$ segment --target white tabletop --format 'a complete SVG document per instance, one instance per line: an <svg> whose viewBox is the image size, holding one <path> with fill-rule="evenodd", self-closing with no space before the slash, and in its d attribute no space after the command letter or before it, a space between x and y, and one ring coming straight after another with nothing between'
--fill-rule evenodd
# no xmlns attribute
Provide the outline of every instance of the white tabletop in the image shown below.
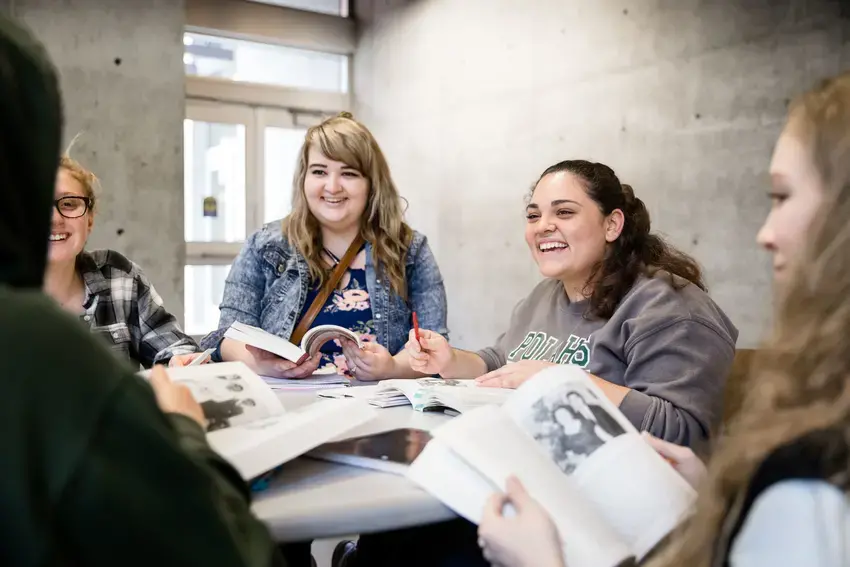
<svg viewBox="0 0 850 567"><path fill-rule="evenodd" d="M425 524L455 518L455 513L401 475L305 458L301 458L285 465L275 476L268 488L254 495L253 510L268 526L276 540L280 542L302 541L320 538L377 532ZM444 414L415 412L410 406L377 409L378 417L371 422L352 430L346 437L366 435L402 428L430 430L450 418ZM280 392L279 397L287 409L292 409L311 403L333 403L332 400L318 401L315 392Z"/></svg>

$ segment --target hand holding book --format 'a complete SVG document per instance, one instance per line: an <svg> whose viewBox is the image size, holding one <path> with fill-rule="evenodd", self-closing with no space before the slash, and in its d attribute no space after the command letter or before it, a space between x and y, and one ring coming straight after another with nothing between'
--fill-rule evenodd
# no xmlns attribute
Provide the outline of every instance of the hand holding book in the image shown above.
<svg viewBox="0 0 850 567"><path fill-rule="evenodd" d="M245 345L246 350L252 359L249 363L249 366L260 375L281 378L296 379L309 377L317 370L321 360L321 354L318 354L300 363L290 361L266 350L250 345Z"/></svg>
<svg viewBox="0 0 850 567"><path fill-rule="evenodd" d="M484 556L491 564L515 567L564 567L561 549L561 540L556 527L549 516L536 500L530 496L518 479L512 476L507 479L505 494L498 493L491 496L484 509L479 527L479 542Z"/></svg>
<svg viewBox="0 0 850 567"><path fill-rule="evenodd" d="M359 345L350 339L341 339L340 341L349 371L353 377L363 381L382 380L392 377L395 373L395 360L388 350L380 344L372 342L363 342Z"/></svg>
<svg viewBox="0 0 850 567"><path fill-rule="evenodd" d="M508 477L505 493L497 493L491 496L483 511L479 528L479 543L486 559L492 563L514 567L549 565L560 567L564 566L561 554L561 539L550 517L538 502L531 497L516 477ZM642 437L663 457L693 486L697 486L705 476L705 466L690 448L668 443L643 431Z"/></svg>
<svg viewBox="0 0 850 567"><path fill-rule="evenodd" d="M163 411L186 415L206 429L209 446L231 463L246 481L255 479L285 463L365 423L374 417L374 410L363 401L351 399L315 403L287 411L272 389L243 362L227 362L216 364L168 368L156 366L151 370L138 373L143 377L148 378L156 396L158 404Z"/></svg>
<svg viewBox="0 0 850 567"><path fill-rule="evenodd" d="M697 488L706 476L707 472L706 466L694 453L692 449L671 443L655 437L647 432L643 432L642 435L649 445L659 453L664 459L670 463L673 467L692 487Z"/></svg>
<svg viewBox="0 0 850 567"><path fill-rule="evenodd" d="M158 406L165 413L173 413L187 416L199 424L202 428L206 429L207 422L201 406L194 397L191 391L186 385L173 382L166 371L164 366L156 365L151 369L149 383L154 392Z"/></svg>
<svg viewBox="0 0 850 567"><path fill-rule="evenodd" d="M231 324L224 337L243 344L249 359L244 361L256 372L265 376L290 379L305 378L313 374L321 362L321 349L324 344L332 340L349 341L360 345L359 337L349 329L331 325L321 325L310 329L304 336L298 346L283 338L258 328L237 321ZM243 356L230 356L228 360L244 360Z"/></svg>
<svg viewBox="0 0 850 567"><path fill-rule="evenodd" d="M562 365L546 368L520 386L503 405L477 407L430 431L433 439L409 469L408 476L463 517L480 524L491 493L506 490L508 477L516 476L557 526L564 563L571 566L612 567L634 558L641 559L689 513L695 497L694 489L652 448L588 374L576 366Z"/></svg>

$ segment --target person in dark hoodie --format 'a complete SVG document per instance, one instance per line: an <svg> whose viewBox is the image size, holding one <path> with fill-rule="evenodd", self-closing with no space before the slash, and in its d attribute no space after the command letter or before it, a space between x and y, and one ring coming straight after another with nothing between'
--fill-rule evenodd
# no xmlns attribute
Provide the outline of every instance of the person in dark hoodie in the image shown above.
<svg viewBox="0 0 850 567"><path fill-rule="evenodd" d="M284 565L264 525L250 513L248 489L235 470L211 450L206 443L201 410L186 389L171 383L158 366L149 386L88 333L85 328L41 293L62 127L62 113L56 75L42 46L21 26L0 15L0 185L5 205L0 211L0 342L4 349L0 364L3 388L0 397L0 509L0 565L31 566L73 565L86 566L138 565L275 566Z"/></svg>

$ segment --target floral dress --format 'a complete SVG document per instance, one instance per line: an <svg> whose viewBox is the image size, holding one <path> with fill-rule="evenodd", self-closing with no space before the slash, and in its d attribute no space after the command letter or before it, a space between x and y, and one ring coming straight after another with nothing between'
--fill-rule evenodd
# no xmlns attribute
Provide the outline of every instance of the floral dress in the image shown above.
<svg viewBox="0 0 850 567"><path fill-rule="evenodd" d="M334 290L312 323L312 327L323 325L335 325L346 328L357 334L362 342L372 342L376 340L370 297L366 287L366 276L365 269L348 269L350 278L344 288ZM350 374L339 341L328 341L321 349L322 357L318 372L329 373ZM318 293L318 289L313 288L309 292L300 316L304 315Z"/></svg>

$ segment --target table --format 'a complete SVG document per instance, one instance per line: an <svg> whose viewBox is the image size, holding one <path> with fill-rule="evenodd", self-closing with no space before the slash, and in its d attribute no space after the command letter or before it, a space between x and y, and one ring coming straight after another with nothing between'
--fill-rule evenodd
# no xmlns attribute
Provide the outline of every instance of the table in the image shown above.
<svg viewBox="0 0 850 567"><path fill-rule="evenodd" d="M451 510L403 476L379 471L305 458L300 458L285 465L275 476L267 489L254 495L253 511L267 524L277 542L292 542L356 534L371 533L431 523L458 517ZM377 409L378 418L353 430L346 437L374 434L400 428L431 429L451 418L443 414L415 412L410 406ZM333 403L333 400L318 400L314 392L278 392L285 409L294 409L310 403Z"/></svg>

